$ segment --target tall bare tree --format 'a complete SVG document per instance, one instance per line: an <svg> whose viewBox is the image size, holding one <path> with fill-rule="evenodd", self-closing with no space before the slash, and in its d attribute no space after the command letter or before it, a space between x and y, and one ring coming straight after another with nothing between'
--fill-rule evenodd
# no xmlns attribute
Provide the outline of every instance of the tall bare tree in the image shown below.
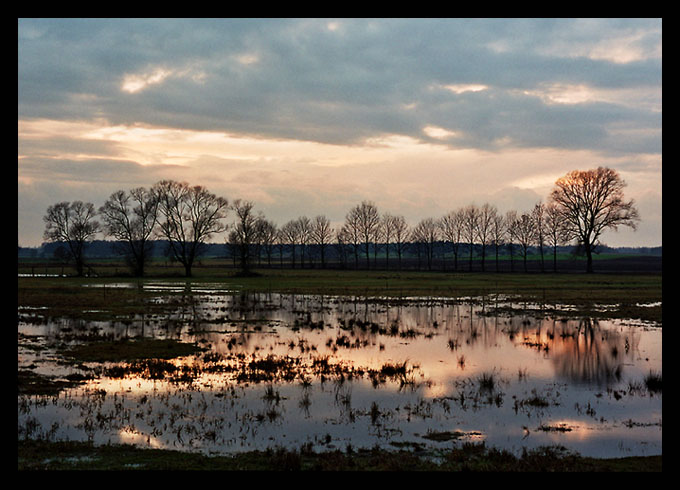
<svg viewBox="0 0 680 490"><path fill-rule="evenodd" d="M296 224L298 232L298 240L300 244L301 254L301 267L304 268L304 264L305 256L306 252L308 252L307 247L309 243L311 238L312 228L312 223L310 219L306 216L302 216L297 219Z"/></svg>
<svg viewBox="0 0 680 490"><path fill-rule="evenodd" d="M333 237L333 230L329 219L323 215L317 215L312 222L311 238L313 243L319 247L321 258L321 267L325 269L326 263L326 257L325 252Z"/></svg>
<svg viewBox="0 0 680 490"><path fill-rule="evenodd" d="M456 210L448 213L442 217L439 221L443 239L451 244L454 262L454 271L457 271L458 258L458 254L463 232L464 214L462 210Z"/></svg>
<svg viewBox="0 0 680 490"><path fill-rule="evenodd" d="M640 217L633 200L625 201L623 191L626 184L615 170L599 166L597 169L582 171L575 170L558 179L550 195L550 201L556 204L572 240L576 239L585 251L587 259L586 272L593 273L592 256L594 248L598 245L601 234L607 229L617 230L619 226L627 226L635 230Z"/></svg>
<svg viewBox="0 0 680 490"><path fill-rule="evenodd" d="M280 232L282 243L288 244L291 248L292 267L295 268L296 260L296 255L295 251L296 249L296 245L299 241L299 226L297 220L289 220L280 228Z"/></svg>
<svg viewBox="0 0 680 490"><path fill-rule="evenodd" d="M390 245L392 241L395 230L395 221L396 217L388 213L384 213L381 219L381 238L385 245L386 259L386 269L389 269L389 261Z"/></svg>
<svg viewBox="0 0 680 490"><path fill-rule="evenodd" d="M378 214L378 219L373 231L370 241L372 242L373 250L373 264L374 268L377 268L377 259L378 253L382 247L383 233L383 222L382 217Z"/></svg>
<svg viewBox="0 0 680 490"><path fill-rule="evenodd" d="M406 247L409 235L409 226L404 216L398 215L393 217L393 226L394 231L393 238L398 258L398 269L401 270L402 262L402 256Z"/></svg>
<svg viewBox="0 0 680 490"><path fill-rule="evenodd" d="M258 232L258 236L260 239L266 255L268 267L271 267L271 261L274 245L275 247L278 230L276 224L272 221L261 216L256 224Z"/></svg>
<svg viewBox="0 0 680 490"><path fill-rule="evenodd" d="M463 225L464 237L466 238L469 245L469 270L472 271L472 261L474 244L478 234L479 218L479 209L473 204L464 208L464 216Z"/></svg>
<svg viewBox="0 0 680 490"><path fill-rule="evenodd" d="M153 190L158 195L160 216L159 225L159 235L168 241L170 252L176 260L184 266L186 276L190 278L195 259L202 253L205 243L215 234L225 231L228 226L221 221L228 215L228 200L211 193L205 188L201 186L191 186L184 182L178 182L170 180L164 180L154 185Z"/></svg>
<svg viewBox="0 0 680 490"><path fill-rule="evenodd" d="M527 272L527 262L528 250L535 241L536 239L536 229L532 213L525 212L518 216L512 228L514 237L520 245L522 250L523 256L524 271Z"/></svg>
<svg viewBox="0 0 680 490"><path fill-rule="evenodd" d="M62 202L49 206L43 220L46 225L43 237L45 241L65 243L70 257L74 262L78 276L83 276L85 267L84 250L87 242L91 240L100 230L100 223L95 220L96 212L94 205L80 201Z"/></svg>
<svg viewBox="0 0 680 490"><path fill-rule="evenodd" d="M482 258L481 267L483 272L485 269L485 263L486 247L491 243L493 235L492 233L493 229L494 218L497 214L497 209L493 206L485 202L478 211L477 230L477 236L481 245L482 253Z"/></svg>
<svg viewBox="0 0 680 490"><path fill-rule="evenodd" d="M545 233L548 244L552 246L553 250L553 271L557 272L557 247L567 242L568 238L561 216L559 209L555 203L550 202L545 205Z"/></svg>
<svg viewBox="0 0 680 490"><path fill-rule="evenodd" d="M252 265L252 247L257 240L258 228L257 224L259 219L254 210L254 202L237 199L229 207L235 212L236 218L233 228L229 235L229 241L238 252L240 268L242 273L246 274L250 272Z"/></svg>
<svg viewBox="0 0 680 490"><path fill-rule="evenodd" d="M275 245L279 253L279 257L280 267L283 267L283 255L285 248L288 243L287 232L282 227L277 229L276 234L275 241Z"/></svg>
<svg viewBox="0 0 680 490"><path fill-rule="evenodd" d="M342 235L344 238L344 242L351 245L355 259L355 268L358 268L358 257L362 234L361 220L359 210L359 205L358 207L353 208L347 213L345 221L342 227Z"/></svg>
<svg viewBox="0 0 680 490"><path fill-rule="evenodd" d="M535 228L535 235L536 245L538 246L540 257L540 265L542 273L545 270L544 251L546 229L545 204L538 202L534 207L532 211L532 217Z"/></svg>
<svg viewBox="0 0 680 490"><path fill-rule="evenodd" d="M135 275L141 278L144 274L145 267L150 258L153 247L151 237L157 223L159 200L157 194L142 187L131 189L128 194L122 190L114 192L99 210L107 234L117 239L116 247L123 256Z"/></svg>
<svg viewBox="0 0 680 490"><path fill-rule="evenodd" d="M375 239L380 222L380 216L377 208L374 203L367 201L362 201L362 203L351 209L349 213L352 217L351 221L356 222L357 224L364 248L367 269L370 268L370 258L369 251L370 245Z"/></svg>
<svg viewBox="0 0 680 490"><path fill-rule="evenodd" d="M342 267L345 268L347 267L347 262L348 244L350 239L346 226L343 226L335 232L337 254L341 261Z"/></svg>
<svg viewBox="0 0 680 490"><path fill-rule="evenodd" d="M422 246L425 252L428 270L431 270L433 261L435 244L439 237L439 223L434 218L427 218L420 221L413 229L413 236L417 246Z"/></svg>
<svg viewBox="0 0 680 490"><path fill-rule="evenodd" d="M517 211L511 210L506 212L503 220L504 224L505 233L507 241L506 243L509 251L511 267L511 272L514 272L514 247L513 240L515 239L517 232L517 228L518 218Z"/></svg>
<svg viewBox="0 0 680 490"><path fill-rule="evenodd" d="M506 231L504 215L498 212L496 212L493 217L491 227L491 239L495 249L495 256L496 272L499 272L499 250L506 237Z"/></svg>

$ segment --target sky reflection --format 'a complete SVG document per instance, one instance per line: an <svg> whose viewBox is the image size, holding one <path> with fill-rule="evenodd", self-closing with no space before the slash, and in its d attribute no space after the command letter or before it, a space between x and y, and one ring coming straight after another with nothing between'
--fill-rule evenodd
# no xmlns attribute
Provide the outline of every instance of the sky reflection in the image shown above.
<svg viewBox="0 0 680 490"><path fill-rule="evenodd" d="M99 366L100 377L63 393L46 404L44 397L19 396L19 434L111 442L127 442L154 447L221 452L283 446L298 448L305 444L317 449L354 447L408 443L442 448L472 440L513 450L557 443L590 456L614 456L661 454L661 393L647 390L643 378L652 371L661 373L661 329L618 321L562 318L558 313L542 316L531 311L512 316L487 304L431 299L392 301L323 296L230 294L217 291L192 296L192 302L177 301L166 316L144 316L133 321L78 324L69 320L36 322L20 316L19 334L52 341L63 339L67 332L95 330L108 338L139 337L174 338L208 347L207 353L172 361L178 370L150 378L142 373L116 375ZM49 354L39 359L20 346L19 367L33 363L49 371ZM456 438L433 440L430 434L457 433ZM267 362L278 367L267 374L256 369ZM159 297L173 305L172 297Z"/></svg>

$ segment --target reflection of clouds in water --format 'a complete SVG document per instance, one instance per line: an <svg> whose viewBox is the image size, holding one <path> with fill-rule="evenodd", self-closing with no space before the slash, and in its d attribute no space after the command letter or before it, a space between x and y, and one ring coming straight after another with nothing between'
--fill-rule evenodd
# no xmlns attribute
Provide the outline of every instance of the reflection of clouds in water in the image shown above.
<svg viewBox="0 0 680 490"><path fill-rule="evenodd" d="M651 368L660 370L660 348L660 331L625 326L620 322L539 318L534 314L512 315L495 311L492 304L482 305L442 299L375 300L349 297L245 293L232 295L217 291L188 295L183 292L155 300L170 309L168 314L148 314L123 322L47 322L42 325L26 324L24 328L58 338L65 332L96 332L110 339L144 336L175 338L209 347L213 359L235 369L209 371L207 357L200 356L171 361L178 366L197 367L197 374L189 384L132 377L92 381L93 389L107 393L105 402L85 390L62 402L70 424L78 426L77 414L65 406L82 397L76 404L107 421L126 440L143 445L162 444L182 447L194 440L216 450L260 447L282 437L303 442L332 432L334 441L340 438L355 446L389 441L389 433L406 438L432 430L451 431L452 424L464 431L480 431L491 445L508 444L515 447L547 441L578 443L581 450L604 436L599 418L612 419L608 407L592 396L603 384L618 383L617 372L642 376ZM265 383L251 380L241 384L236 376L244 364L269 357L289 359L298 372L287 380L278 376L273 385L282 398L278 403L264 401ZM383 365L408 362L409 383L403 386L397 378L373 385L367 375L356 374L353 379L328 375L324 384L310 367L320 358L344 369L345 376L352 369L380 370ZM608 423L609 439L617 417L649 423L649 409L632 396L616 402L617 415ZM526 402L532 389L551 403L538 411L525 404L518 414L512 409L514 402ZM486 372L497 376L496 390L489 399L479 394L478 377ZM572 431L536 431L540 421L554 427L567 420ZM586 411L575 413L575 402L583 406L592 401L597 410L597 421ZM372 402L380 412L380 425L370 426ZM619 425L616 438L635 438L633 431ZM527 425L532 434L524 441L522 427ZM115 423L117 410L127 418Z"/></svg>
<svg viewBox="0 0 680 490"><path fill-rule="evenodd" d="M147 433L140 432L130 426L124 426L118 432L119 442L117 443L124 444L143 445L150 448L157 449L163 449L168 448L168 444L165 442Z"/></svg>
<svg viewBox="0 0 680 490"><path fill-rule="evenodd" d="M226 294L223 289L211 289L208 284L197 287L178 283L170 286L183 288L182 293L165 300L169 305L177 305L171 313L160 317L145 315L126 322L97 322L96 329L120 339L137 335L209 342L213 350L221 354L261 352L291 355L290 345L296 345L295 354L322 354L361 363L367 367L378 368L387 359L402 361L406 358L420 365L435 383L446 383L445 378L460 375L461 367L457 362L462 354L466 359L466 374L502 367L514 372L528 362L526 349L533 350L537 357L550 359L552 364L538 363L541 376L550 376L549 365L561 379L598 386L620 380L624 368L631 363L640 341L639 329L623 327L619 329L609 322L604 326L590 318L560 321L523 316L494 315L495 303L464 303L449 299L400 299L242 292L238 294ZM95 330L94 323L78 321L71 327L80 331ZM56 334L65 326L63 320L57 325L47 324L48 333ZM335 341L340 337L347 338L342 344ZM457 346L453 351L446 344Z"/></svg>

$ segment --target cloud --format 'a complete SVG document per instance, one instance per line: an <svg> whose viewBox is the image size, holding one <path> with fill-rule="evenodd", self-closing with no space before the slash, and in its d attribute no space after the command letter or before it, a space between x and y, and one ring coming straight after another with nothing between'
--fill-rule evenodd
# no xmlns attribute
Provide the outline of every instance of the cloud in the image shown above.
<svg viewBox="0 0 680 490"><path fill-rule="evenodd" d="M506 137L518 144L535 144L527 135L509 131L503 112L524 105L522 126L528 135L534 133L544 119L562 117L561 109L549 103L558 97L534 99L530 92L559 83L602 91L608 88L660 87L660 22L616 23L610 40L596 30L609 22L525 20L516 22L488 19L407 19L318 21L314 19L266 19L259 21L205 19L21 20L20 26L19 63L19 114L27 116L49 113L51 117L80 117L94 112L118 125L132 122L202 130L235 131L266 136L336 143L355 143L384 132L418 137L422 127L430 123L456 132L456 125L470 125L470 113L478 113L476 131L470 129L467 144L485 147L490 138L477 136L488 124L498 133L492 140ZM594 55L623 37L628 40L620 49L637 53L617 63ZM572 119L588 120L599 108L583 103L562 126L578 124ZM588 147L592 141L571 130L572 146ZM429 119L443 119L441 102L449 113L450 128ZM91 103L73 104L74 97L92 93ZM432 85L444 87L449 94L430 95ZM403 111L403 104L417 104L416 110ZM629 116L614 110L616 121Z"/></svg>
<svg viewBox="0 0 680 490"><path fill-rule="evenodd" d="M19 178L26 186L50 175L54 180L96 182L102 193L117 184L152 182L159 176L177 176L196 183L207 182L231 195L246 193L265 203L286 202L267 209L281 216L317 204L331 206L337 214L347 203L377 192L386 209L413 209L411 216L439 212L456 203L496 195L513 182L534 176L564 175L567 171L606 162L643 162L651 178L661 179L661 19L90 19L18 19ZM34 206L44 207L49 195Z"/></svg>

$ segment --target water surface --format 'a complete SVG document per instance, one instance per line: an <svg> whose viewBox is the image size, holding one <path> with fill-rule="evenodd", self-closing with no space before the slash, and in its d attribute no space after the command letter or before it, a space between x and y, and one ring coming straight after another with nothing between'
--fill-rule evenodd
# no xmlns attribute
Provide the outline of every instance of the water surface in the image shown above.
<svg viewBox="0 0 680 490"><path fill-rule="evenodd" d="M509 299L373 298L310 295L235 293L229 288L207 284L192 286L147 283L143 286L158 293L154 301L166 305L168 314L143 316L116 322L92 322L41 318L38 310L19 309L19 369L27 367L44 374L97 373L96 378L54 396L19 396L19 437L136 443L143 446L220 453L275 447L323 449L370 447L448 448L472 441L515 451L547 445L560 445L586 456L609 457L661 454L662 393L649 390L644 381L649 372L662 373L661 328L631 321L567 318L557 305L522 305L522 313L508 314ZM172 361L172 367L157 372L125 369L126 364L90 364L76 367L62 363L52 347L91 338L121 339L143 337L197 342L206 352Z"/></svg>

